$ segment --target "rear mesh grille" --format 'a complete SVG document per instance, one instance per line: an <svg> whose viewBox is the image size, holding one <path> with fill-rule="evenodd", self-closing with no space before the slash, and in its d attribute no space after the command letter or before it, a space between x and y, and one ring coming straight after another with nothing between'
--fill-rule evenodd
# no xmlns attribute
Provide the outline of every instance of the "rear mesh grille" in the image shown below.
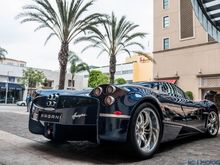
<svg viewBox="0 0 220 165"><path fill-rule="evenodd" d="M180 24L181 28L180 26L181 32L181 39L193 37L194 34L193 29L193 11L192 7L191 0L180 0Z"/></svg>

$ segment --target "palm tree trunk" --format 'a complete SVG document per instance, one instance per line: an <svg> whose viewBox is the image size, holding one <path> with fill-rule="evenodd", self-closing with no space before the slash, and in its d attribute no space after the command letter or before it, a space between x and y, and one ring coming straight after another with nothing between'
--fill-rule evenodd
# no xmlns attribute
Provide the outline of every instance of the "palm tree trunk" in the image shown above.
<svg viewBox="0 0 220 165"><path fill-rule="evenodd" d="M114 84L114 77L116 70L116 56L115 55L111 55L110 58L110 65L109 69L111 70L109 70L110 76L110 84Z"/></svg>
<svg viewBox="0 0 220 165"><path fill-rule="evenodd" d="M59 89L64 89L65 83L66 70L68 58L69 45L68 42L62 42L61 47L61 49L59 53L58 58L60 66L60 70L59 83Z"/></svg>

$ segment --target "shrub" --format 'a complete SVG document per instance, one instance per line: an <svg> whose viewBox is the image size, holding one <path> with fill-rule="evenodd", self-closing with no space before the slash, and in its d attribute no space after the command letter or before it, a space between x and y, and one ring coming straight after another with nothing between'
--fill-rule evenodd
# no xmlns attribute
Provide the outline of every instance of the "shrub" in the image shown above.
<svg viewBox="0 0 220 165"><path fill-rule="evenodd" d="M120 84L118 85L126 84L128 82L123 78L119 78L115 79L115 84Z"/></svg>
<svg viewBox="0 0 220 165"><path fill-rule="evenodd" d="M193 94L191 91L186 91L185 93L187 97L188 95L189 99L193 100L194 99Z"/></svg>

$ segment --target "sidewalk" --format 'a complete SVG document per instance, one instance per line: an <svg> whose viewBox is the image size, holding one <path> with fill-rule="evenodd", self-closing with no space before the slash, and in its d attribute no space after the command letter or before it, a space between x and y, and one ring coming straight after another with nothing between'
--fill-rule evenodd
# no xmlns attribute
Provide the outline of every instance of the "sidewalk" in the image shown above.
<svg viewBox="0 0 220 165"><path fill-rule="evenodd" d="M0 106L16 106L16 103L12 104L10 104L0 103Z"/></svg>
<svg viewBox="0 0 220 165"><path fill-rule="evenodd" d="M0 113L12 113L25 114L29 114L29 112L27 112L27 107L25 106L9 105L5 105L7 104L3 105L0 105Z"/></svg>
<svg viewBox="0 0 220 165"><path fill-rule="evenodd" d="M9 165L7 164L26 165L35 165L42 164L40 165L65 164L82 164L82 160L81 162L76 160L70 160L57 156L62 153L56 153L58 152L53 150L55 149L45 144L41 144L34 141L23 138L3 131L0 131L0 164L4 164ZM89 163L83 163L86 164L91 164Z"/></svg>

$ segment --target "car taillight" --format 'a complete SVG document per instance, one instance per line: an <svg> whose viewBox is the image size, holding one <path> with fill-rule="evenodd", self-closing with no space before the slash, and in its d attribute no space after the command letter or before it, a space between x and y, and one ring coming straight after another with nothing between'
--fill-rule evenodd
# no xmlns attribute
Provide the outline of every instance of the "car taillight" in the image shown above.
<svg viewBox="0 0 220 165"><path fill-rule="evenodd" d="M123 114L122 113L121 111L120 111L114 111L113 114L118 116Z"/></svg>

